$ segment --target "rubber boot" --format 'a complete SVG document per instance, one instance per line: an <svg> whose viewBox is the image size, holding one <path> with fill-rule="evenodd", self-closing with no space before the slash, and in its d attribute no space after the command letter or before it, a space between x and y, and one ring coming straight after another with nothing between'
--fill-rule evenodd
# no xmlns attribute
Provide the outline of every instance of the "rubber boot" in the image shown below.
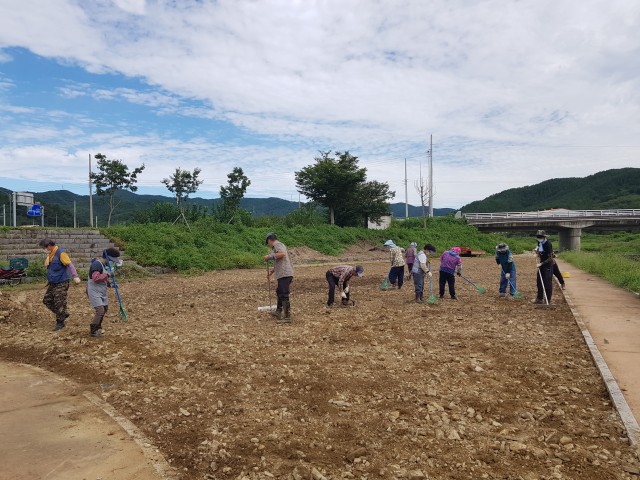
<svg viewBox="0 0 640 480"><path fill-rule="evenodd" d="M278 309L274 310L276 311L271 311L270 314L275 317L276 317L276 320L279 321L282 319L282 312L283 314L282 308Z"/></svg>
<svg viewBox="0 0 640 480"><path fill-rule="evenodd" d="M420 293L416 293L415 296L415 302L418 303L422 303L422 301Z"/></svg>
<svg viewBox="0 0 640 480"><path fill-rule="evenodd" d="M64 321L60 322L61 321L57 321L56 324L52 330L53 332L57 331L65 327L65 325Z"/></svg>
<svg viewBox="0 0 640 480"><path fill-rule="evenodd" d="M100 325L96 325L92 324L90 326L90 336L93 337L99 337L97 338L104 336L99 332L100 328Z"/></svg>
<svg viewBox="0 0 640 480"><path fill-rule="evenodd" d="M290 301L284 301L283 303L284 315L283 322L286 323L291 323L292 321L290 307Z"/></svg>

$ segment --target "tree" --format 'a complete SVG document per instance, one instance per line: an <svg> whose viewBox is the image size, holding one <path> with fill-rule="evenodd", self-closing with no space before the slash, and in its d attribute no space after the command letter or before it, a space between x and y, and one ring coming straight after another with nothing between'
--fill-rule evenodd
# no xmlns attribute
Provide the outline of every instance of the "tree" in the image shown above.
<svg viewBox="0 0 640 480"><path fill-rule="evenodd" d="M355 194L355 198L353 204L357 206L356 211L359 215L359 220L363 223L366 229L369 220L375 222L379 222L384 215L389 215L390 209L389 200L395 197L395 192L389 190L389 184L376 181L369 181L359 186Z"/></svg>
<svg viewBox="0 0 640 480"><path fill-rule="evenodd" d="M356 188L366 181L366 168L358 168L358 159L347 151L343 153L335 152L335 158L330 158L331 151L320 151L321 156L315 158L315 165L308 166L295 173L296 185L299 192L329 209L330 221L332 225L336 223L335 213L337 208L345 203L346 199L352 195Z"/></svg>
<svg viewBox="0 0 640 480"><path fill-rule="evenodd" d="M320 152L321 156L315 159L315 165L306 167L295 173L297 187L299 192L329 209L330 223L342 226L366 226L368 219L379 221L382 216L388 214L390 209L388 200L395 196L395 192L390 191L387 183L366 180L366 168L358 168L358 159L347 151L343 153L336 152L335 158L331 158L329 152Z"/></svg>
<svg viewBox="0 0 640 480"><path fill-rule="evenodd" d="M232 172L227 175L228 179L227 186L220 187L220 195L222 202L219 213L221 220L230 223L234 222L239 223L240 219L239 214L240 203L246 192L247 188L251 185L251 181L244 174L243 170L239 167L235 167Z"/></svg>
<svg viewBox="0 0 640 480"><path fill-rule="evenodd" d="M184 213L184 204L188 203L188 198L190 194L195 193L203 182L203 180L199 180L198 177L201 172L201 168L196 168L191 172L182 169L178 167L172 175L168 178L163 179L162 183L166 186L168 190L175 194L178 211Z"/></svg>
<svg viewBox="0 0 640 480"><path fill-rule="evenodd" d="M145 167L144 163L130 173L128 166L120 160L109 160L105 155L98 153L93 157L98 160L97 164L98 172L89 174L95 186L97 195L109 197L109 212L107 226L110 226L111 217L114 210L120 202L115 203L114 196L118 190L129 190L133 192L137 191L137 175L141 173Z"/></svg>

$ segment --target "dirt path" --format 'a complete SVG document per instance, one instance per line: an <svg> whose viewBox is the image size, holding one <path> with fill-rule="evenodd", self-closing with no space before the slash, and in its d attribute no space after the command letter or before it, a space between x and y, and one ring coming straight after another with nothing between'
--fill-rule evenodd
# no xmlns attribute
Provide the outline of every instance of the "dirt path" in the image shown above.
<svg viewBox="0 0 640 480"><path fill-rule="evenodd" d="M159 475L151 461L146 458L141 449L128 434L100 408L81 395L79 390L69 383L39 369L0 361L0 437L2 441L0 452L1 478L6 480L59 479L82 479L159 480L165 477Z"/></svg>
<svg viewBox="0 0 640 480"><path fill-rule="evenodd" d="M570 278L566 278L567 292L615 378L636 419L640 419L640 298L632 293L616 287L601 278L578 269L565 262L558 262L562 272L569 272Z"/></svg>
<svg viewBox="0 0 640 480"><path fill-rule="evenodd" d="M41 303L42 287L16 289L0 301L0 359L36 365L74 380L85 390L93 392L138 427L179 471L181 480L246 479L414 479L635 480L640 473L637 451L632 448L570 310L561 295L554 295L554 308L537 308L528 301L498 299L499 272L492 257L464 259L464 274L488 290L483 296L463 281L457 281L458 302L445 297L438 305L416 304L410 283L400 290L381 291L379 287L388 272L388 262L365 262L365 276L351 285L356 307L327 309L326 265L297 266L292 291L294 323L276 327L273 317L256 309L270 302L264 269L214 272L198 276L161 276L122 282L121 291L130 321L118 321L116 308L110 308L102 340L88 337L88 323L92 313L82 288L70 288L70 317L67 328L52 334L53 318ZM518 262L518 288L529 301L535 296L535 266L530 257Z"/></svg>

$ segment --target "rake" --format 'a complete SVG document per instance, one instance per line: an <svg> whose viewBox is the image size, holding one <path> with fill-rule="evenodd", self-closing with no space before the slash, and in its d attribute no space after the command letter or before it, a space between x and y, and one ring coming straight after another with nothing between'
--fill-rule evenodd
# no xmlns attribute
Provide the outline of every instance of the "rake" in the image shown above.
<svg viewBox="0 0 640 480"><path fill-rule="evenodd" d="M512 295L512 297L519 299L524 299L524 296L518 291L513 283L510 278L507 278L507 280L514 292ZM504 269L502 269L503 274L505 274Z"/></svg>
<svg viewBox="0 0 640 480"><path fill-rule="evenodd" d="M437 305L439 303L436 297L433 292L433 286L432 277L429 277L429 285L430 295L427 300L427 303L433 304Z"/></svg>
<svg viewBox="0 0 640 480"><path fill-rule="evenodd" d="M477 285L469 279L463 275L461 273L460 275L463 279L474 287L475 287L477 291L481 294L484 294L486 291L486 289L482 287Z"/></svg>
<svg viewBox="0 0 640 480"><path fill-rule="evenodd" d="M107 266L112 275L111 276L119 305L119 311L120 315L125 322L128 321L128 317L124 309L118 287L113 270L110 263L110 259L105 249L104 254L107 261Z"/></svg>

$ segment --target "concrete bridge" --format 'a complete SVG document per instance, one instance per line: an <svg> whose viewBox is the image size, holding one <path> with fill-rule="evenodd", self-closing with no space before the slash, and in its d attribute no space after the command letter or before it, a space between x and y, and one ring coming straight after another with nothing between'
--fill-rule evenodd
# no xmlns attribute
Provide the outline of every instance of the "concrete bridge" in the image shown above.
<svg viewBox="0 0 640 480"><path fill-rule="evenodd" d="M570 250L579 251L581 244L580 238L583 229L604 230L622 230L630 228L640 228L640 209L594 210L578 210L555 209L551 210L526 212L470 213L463 214L470 225L476 226L479 230L489 232L526 231L535 234L535 230L542 229L559 233L559 251Z"/></svg>

